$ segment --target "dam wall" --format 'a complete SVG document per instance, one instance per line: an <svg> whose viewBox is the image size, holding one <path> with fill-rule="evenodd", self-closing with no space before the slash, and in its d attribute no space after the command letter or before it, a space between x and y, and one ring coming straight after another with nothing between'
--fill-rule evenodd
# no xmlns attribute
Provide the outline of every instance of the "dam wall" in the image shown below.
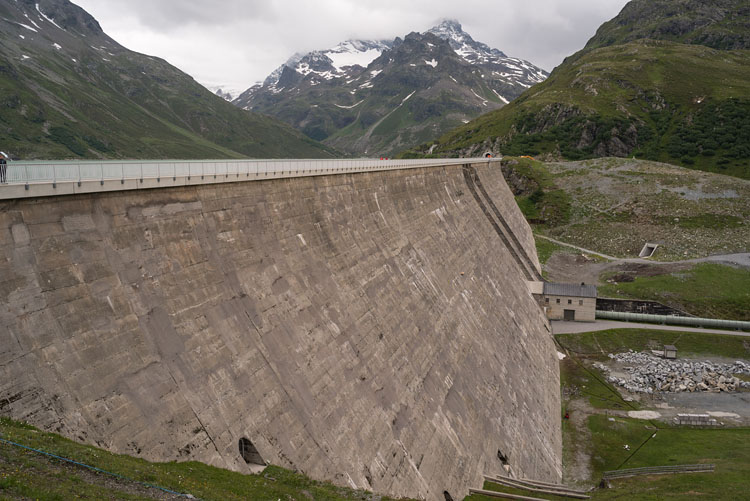
<svg viewBox="0 0 750 501"><path fill-rule="evenodd" d="M560 393L557 354L544 314L528 291L526 280L540 269L531 233L504 181L499 166L476 164L0 201L0 413L112 451L155 460L195 460L243 472L264 461L299 470L313 477L386 494L444 501L444 490L458 500L483 483L483 475L505 473L505 462L515 475L550 481L561 479ZM253 450L244 459L239 447Z"/></svg>

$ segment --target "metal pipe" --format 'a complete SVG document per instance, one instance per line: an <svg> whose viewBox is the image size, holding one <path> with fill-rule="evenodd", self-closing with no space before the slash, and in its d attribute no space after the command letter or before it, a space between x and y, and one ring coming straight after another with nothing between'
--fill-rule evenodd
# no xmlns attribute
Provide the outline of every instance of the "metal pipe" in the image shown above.
<svg viewBox="0 0 750 501"><path fill-rule="evenodd" d="M732 320L674 316L619 312L596 310L596 318L601 319L616 320L634 322L652 323L670 325L703 327L720 329L741 330L746 330L750 331L750 322Z"/></svg>

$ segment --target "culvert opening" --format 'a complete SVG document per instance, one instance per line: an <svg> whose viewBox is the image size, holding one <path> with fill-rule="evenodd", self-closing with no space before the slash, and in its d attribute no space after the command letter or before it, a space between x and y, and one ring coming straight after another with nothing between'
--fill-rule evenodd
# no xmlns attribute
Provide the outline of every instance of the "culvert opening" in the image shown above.
<svg viewBox="0 0 750 501"><path fill-rule="evenodd" d="M503 466L505 466L509 465L508 457L505 455L499 450L497 452L497 456L498 458L501 462Z"/></svg>
<svg viewBox="0 0 750 501"><path fill-rule="evenodd" d="M646 243L643 248L639 255L639 257L643 258L647 258L652 257L656 250L658 246L658 244Z"/></svg>
<svg viewBox="0 0 750 501"><path fill-rule="evenodd" d="M245 463L255 465L265 466L265 462L255 446L249 439L242 437L239 441L239 452Z"/></svg>
<svg viewBox="0 0 750 501"><path fill-rule="evenodd" d="M448 491L444 491L443 493L444 495L445 501L454 501L452 497Z"/></svg>

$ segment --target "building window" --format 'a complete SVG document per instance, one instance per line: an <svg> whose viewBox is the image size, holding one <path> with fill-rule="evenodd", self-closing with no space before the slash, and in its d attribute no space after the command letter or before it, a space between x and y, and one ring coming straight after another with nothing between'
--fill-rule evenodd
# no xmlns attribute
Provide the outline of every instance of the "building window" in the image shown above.
<svg viewBox="0 0 750 501"><path fill-rule="evenodd" d="M556 304L560 304L561 301L560 298L557 298L556 300Z"/></svg>
<svg viewBox="0 0 750 501"><path fill-rule="evenodd" d="M581 300L583 299L579 300L579 306L583 306L583 300Z"/></svg>
<svg viewBox="0 0 750 501"><path fill-rule="evenodd" d="M546 297L545 299L545 303L549 303L549 297Z"/></svg>
<svg viewBox="0 0 750 501"><path fill-rule="evenodd" d="M568 305L571 305L572 304L572 300L570 299L568 299Z"/></svg>

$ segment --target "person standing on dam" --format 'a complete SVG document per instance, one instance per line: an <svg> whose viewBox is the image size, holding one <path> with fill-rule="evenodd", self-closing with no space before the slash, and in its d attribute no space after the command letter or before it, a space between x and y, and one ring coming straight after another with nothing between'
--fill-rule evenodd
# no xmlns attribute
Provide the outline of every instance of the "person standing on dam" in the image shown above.
<svg viewBox="0 0 750 501"><path fill-rule="evenodd" d="M7 184L6 180L7 162L8 157L5 153L0 151L0 184Z"/></svg>

